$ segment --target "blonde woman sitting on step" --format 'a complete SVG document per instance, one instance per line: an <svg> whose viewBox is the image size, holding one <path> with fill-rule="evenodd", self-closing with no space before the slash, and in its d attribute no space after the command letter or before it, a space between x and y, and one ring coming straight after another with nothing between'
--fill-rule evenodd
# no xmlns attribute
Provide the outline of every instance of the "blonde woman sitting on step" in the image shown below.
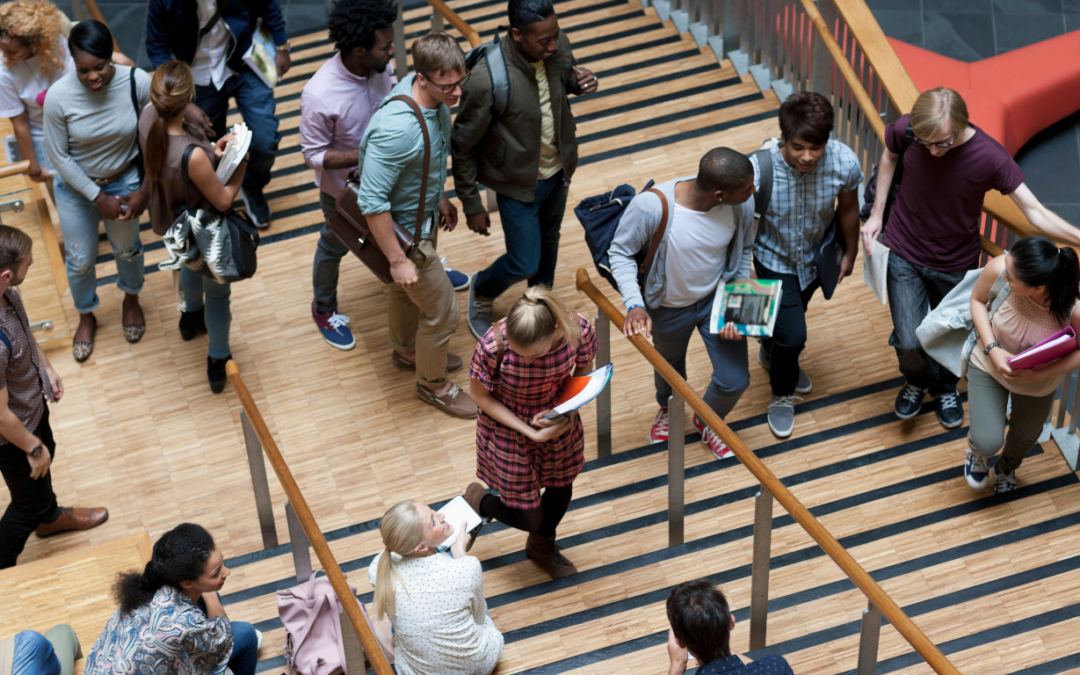
<svg viewBox="0 0 1080 675"><path fill-rule="evenodd" d="M424 504L406 500L389 509L381 520L380 531L385 548L372 562L368 572L374 590L376 621L388 616L394 629L394 664L398 675L485 675L493 670L503 650L503 637L487 614L480 560L465 554L473 537L464 533L447 552L438 552L439 545L446 541L453 529L443 516Z"/></svg>

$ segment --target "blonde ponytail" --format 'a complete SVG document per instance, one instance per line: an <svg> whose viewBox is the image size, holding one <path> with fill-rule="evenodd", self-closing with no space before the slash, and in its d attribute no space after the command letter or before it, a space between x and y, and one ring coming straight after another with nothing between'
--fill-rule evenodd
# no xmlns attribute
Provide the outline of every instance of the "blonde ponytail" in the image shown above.
<svg viewBox="0 0 1080 675"><path fill-rule="evenodd" d="M376 573L376 582L374 592L374 607L377 620L386 615L393 617L395 610L396 583L400 583L403 589L408 593L404 580L392 558L393 552L405 557L412 553L422 540L422 529L415 501L408 500L399 503L392 507L385 513L380 522L380 532L385 548L380 558Z"/></svg>
<svg viewBox="0 0 1080 675"><path fill-rule="evenodd" d="M529 347L549 338L560 328L569 343L574 346L580 345L581 337L581 325L557 296L547 286L535 286L527 289L523 296L511 308L506 318L507 338L520 347Z"/></svg>

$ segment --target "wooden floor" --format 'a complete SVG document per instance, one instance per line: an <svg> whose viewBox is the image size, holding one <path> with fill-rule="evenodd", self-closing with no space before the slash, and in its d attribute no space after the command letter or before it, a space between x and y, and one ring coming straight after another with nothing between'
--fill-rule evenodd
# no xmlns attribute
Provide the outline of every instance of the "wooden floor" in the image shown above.
<svg viewBox="0 0 1080 675"><path fill-rule="evenodd" d="M797 408L795 435L779 442L764 423L769 381L750 350L752 385L729 418L734 428L966 674L1080 672L1080 483L1051 441L1036 448L1018 474L1020 490L1001 499L970 491L961 475L966 428L945 431L929 412L903 423L890 412L900 382L888 341L889 314L862 283L859 268L828 303L815 297L808 315L810 341L801 361L815 388ZM351 258L342 265L339 311L352 317L357 349L342 353L324 344L310 318L310 272L319 219L316 188L297 148L299 90L330 52L325 33L295 38L294 68L277 92L284 139L268 192L276 219L261 248L259 275L233 287L232 353L342 565L366 602L371 602L366 566L380 548L376 520L391 505L408 497L436 505L460 493L475 476L475 422L450 419L413 397L413 375L391 367L385 324L386 289ZM489 524L472 551L484 562L488 607L507 644L496 673L661 673L667 668L664 601L672 584L708 575L726 590L737 613L734 648L747 649L754 482L737 461L715 461L694 435L687 449L686 545L666 548L666 447L646 445L656 406L650 369L627 341L613 342L614 457L596 460L593 410L585 410L587 464L558 537L580 574L552 583L523 554L524 534ZM181 342L169 276L150 272L143 295L147 334L137 346L122 340L114 264L103 242L99 267L101 304L96 354L80 366L63 350L51 357L68 390L52 416L60 449L53 467L55 488L63 503L108 506L110 521L94 531L29 542L22 563L146 531L153 539L182 521L199 522L213 532L233 571L223 596L231 618L255 622L266 634L259 671L284 671L274 591L293 584L287 545L262 552L235 395L210 395L205 376L206 339ZM749 152L777 133L775 95L759 89L635 2L573 0L556 6L580 62L601 76L601 94L573 101L583 161L571 187L569 205L626 181L636 186L694 173L700 155L719 144ZM831 675L854 669L863 597L779 507L775 512L768 649L786 655L797 673ZM574 290L573 274L591 263L576 220L565 218L555 291L575 309L594 315L592 304ZM495 215L496 235L481 239L463 227L439 240L451 266L469 273L488 265L504 250ZM879 673L930 672L888 625L882 631ZM502 19L502 0L451 2L486 37ZM703 390L712 369L697 339L691 343L688 380ZM452 351L467 357L476 344L463 325L451 342ZM278 532L287 538L282 491L271 478ZM409 12L409 38L423 33L429 13ZM156 237L146 232L148 266L164 258ZM516 288L495 303L500 313L515 299ZM65 295L71 326L78 319Z"/></svg>

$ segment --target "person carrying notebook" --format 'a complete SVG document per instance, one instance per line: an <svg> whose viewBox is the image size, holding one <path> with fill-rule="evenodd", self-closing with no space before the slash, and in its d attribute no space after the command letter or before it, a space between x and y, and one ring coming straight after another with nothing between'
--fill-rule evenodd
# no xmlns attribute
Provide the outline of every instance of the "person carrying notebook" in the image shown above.
<svg viewBox="0 0 1080 675"><path fill-rule="evenodd" d="M734 407L750 383L746 342L731 323L716 335L708 328L715 291L721 282L750 277L755 230L753 196L755 190L753 165L743 154L725 147L710 150L700 159L698 175L674 179L655 187L665 196L666 210L657 194L645 192L634 198L623 213L609 250L611 268L627 311L623 333L651 335L656 349L685 379L687 346L695 329L701 336L712 364L712 377L703 399L723 419ZM659 373L654 373L658 409L650 434L651 443L667 441L669 433L668 401L673 389ZM638 284L638 263L634 256L649 247L660 226L664 210L669 214L666 229L642 288ZM732 453L725 443L695 414L692 422L718 460ZM682 433L681 419L674 433Z"/></svg>

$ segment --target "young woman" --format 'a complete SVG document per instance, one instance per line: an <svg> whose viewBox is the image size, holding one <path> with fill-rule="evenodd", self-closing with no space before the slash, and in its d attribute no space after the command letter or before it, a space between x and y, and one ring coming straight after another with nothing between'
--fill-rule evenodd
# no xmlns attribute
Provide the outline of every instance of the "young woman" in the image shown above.
<svg viewBox="0 0 1080 675"><path fill-rule="evenodd" d="M394 631L393 643L394 665L399 675L485 675L493 670L503 650L503 638L487 613L480 560L466 554L473 536L464 533L447 552L439 553L436 548L447 539L452 529L443 516L422 503L406 500L392 507L381 519L380 530L385 548L370 564L368 575L374 590L374 605L377 621L388 616Z"/></svg>
<svg viewBox="0 0 1080 675"><path fill-rule="evenodd" d="M229 621L217 595L230 573L211 535L199 525L185 523L164 534L154 545L152 556L142 573L132 572L121 574L114 588L119 608L110 619L86 660L84 675L141 675L145 673L176 673L184 675L220 674L225 663L234 675L254 675L261 635L249 623Z"/></svg>
<svg viewBox="0 0 1080 675"><path fill-rule="evenodd" d="M476 347L470 367L470 394L480 410L477 425L477 476L501 493L499 497L488 494L480 483L470 484L464 497L481 516L494 519L529 533L526 554L555 579L578 572L572 563L561 554L555 542L556 529L567 510L572 494L572 483L584 465L584 429L576 412L558 421L544 420L542 415L551 410L566 378L588 373L599 344L588 320L570 311L547 287L533 286L511 307L508 316L490 329Z"/></svg>
<svg viewBox="0 0 1080 675"><path fill-rule="evenodd" d="M159 235L164 234L174 221L176 210L183 206L224 211L230 208L240 188L247 165L246 160L236 170L228 183L223 185L215 173L216 165L232 135L226 135L213 145L207 140L201 128L184 118L184 112L192 101L195 91L194 80L189 65L172 59L155 70L150 89L151 105L143 110L139 123L139 136L144 152L152 229ZM229 338L231 320L229 283L222 284L185 267L181 273L185 308L179 322L180 336L186 341L193 339L198 332L207 332L209 339L207 370L211 391L221 394L226 383L225 364L231 357ZM187 146L195 146L189 158L187 194L190 202L184 206L185 186L182 174L182 157Z"/></svg>
<svg viewBox="0 0 1080 675"><path fill-rule="evenodd" d="M57 209L63 233L68 281L80 321L74 337L73 355L81 363L91 356L97 323L93 313L100 302L96 293L96 272L99 221L103 220L115 260L118 288L125 293L122 324L127 342L139 342L146 328L138 297L144 281L144 262L138 222L148 196L140 187L137 134L138 110L148 103L150 78L144 71L111 63L113 39L106 25L96 21L83 21L73 28L67 45L76 67L51 87L44 106L45 147L57 174L54 184ZM131 80L135 81L136 101L132 101Z"/></svg>
<svg viewBox="0 0 1080 675"><path fill-rule="evenodd" d="M1016 490L1015 471L1036 442L1051 409L1055 392L1067 373L1080 365L1080 351L1074 351L1043 368L1015 370L1008 365L1009 359L1041 342L1068 325L1080 335L1080 312L1075 311L1080 298L1080 266L1076 253L1069 247L1060 248L1044 237L1027 237L1017 241L1009 252L988 262L971 295L971 313L979 337L971 353L967 374L970 416L969 447L966 453L965 476L971 488L980 490L986 487L990 471L990 459L1004 448L994 468L995 494ZM993 285L1003 274L1010 292L990 320L987 303ZM1011 413L1005 416L1011 399Z"/></svg>

